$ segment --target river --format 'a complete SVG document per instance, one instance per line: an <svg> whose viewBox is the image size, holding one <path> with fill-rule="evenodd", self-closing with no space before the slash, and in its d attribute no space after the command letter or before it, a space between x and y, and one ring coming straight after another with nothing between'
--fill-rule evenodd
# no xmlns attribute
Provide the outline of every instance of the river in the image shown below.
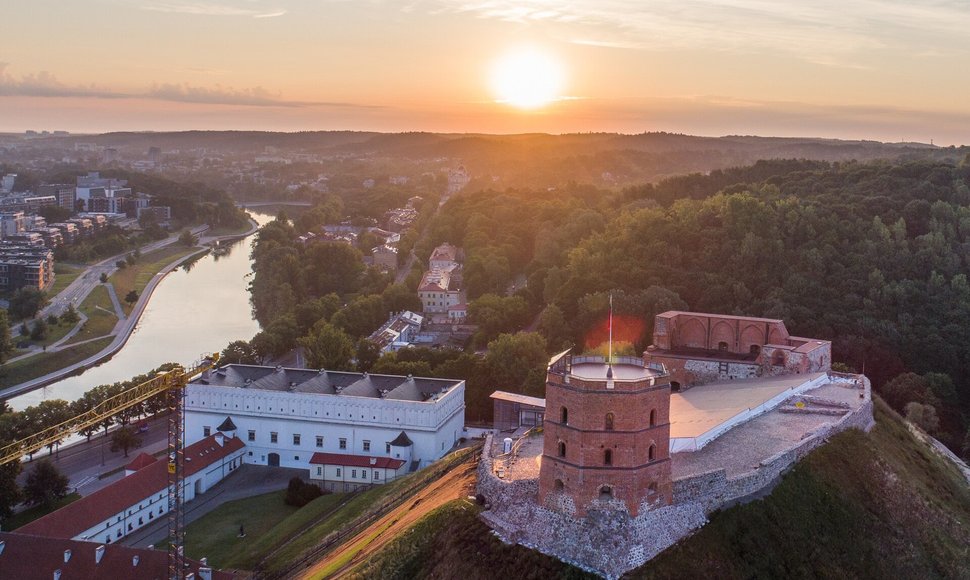
<svg viewBox="0 0 970 580"><path fill-rule="evenodd" d="M127 380L167 362L176 362L187 365L212 352L220 352L230 342L238 339L249 340L260 330L259 326L252 316L247 287L252 269L250 250L253 237L233 243L228 254L221 256L207 254L187 268L179 268L168 274L156 288L144 312L125 346L110 360L81 374L13 398L7 401L13 409L20 410L46 399L75 400L95 386ZM250 214L261 226L273 219L273 215L251 210Z"/></svg>

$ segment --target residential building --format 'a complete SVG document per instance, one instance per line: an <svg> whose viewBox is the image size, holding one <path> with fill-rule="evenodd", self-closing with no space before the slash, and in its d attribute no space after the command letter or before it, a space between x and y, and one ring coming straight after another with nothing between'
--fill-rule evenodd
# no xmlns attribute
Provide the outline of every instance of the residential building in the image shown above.
<svg viewBox="0 0 970 580"><path fill-rule="evenodd" d="M382 352L392 352L409 347L420 330L424 317L411 311L405 311L392 315L382 327L370 335L367 339L378 345Z"/></svg>
<svg viewBox="0 0 970 580"><path fill-rule="evenodd" d="M54 264L53 251L48 248L22 245L13 243L2 243L0 247L0 291L14 291L22 287L32 287L45 291L54 281Z"/></svg>
<svg viewBox="0 0 970 580"><path fill-rule="evenodd" d="M461 290L452 287L452 275L450 271L432 270L425 273L418 289L418 296L422 303L423 313L447 313L450 308L463 302Z"/></svg>
<svg viewBox="0 0 970 580"><path fill-rule="evenodd" d="M405 460L410 470L429 464L447 453L463 434L465 381L291 368L230 364L205 373L187 385L185 398L186 438L191 441L205 436L228 418L238 429L239 435L246 443L245 463L310 469L313 453L333 453ZM404 432L413 443L411 447L395 449L391 445Z"/></svg>
<svg viewBox="0 0 970 580"><path fill-rule="evenodd" d="M63 222L51 223L50 226L59 230L65 244L75 244L79 238L79 233L76 224Z"/></svg>
<svg viewBox="0 0 970 580"><path fill-rule="evenodd" d="M25 215L23 211L5 211L0 213L0 237L4 238L25 231Z"/></svg>

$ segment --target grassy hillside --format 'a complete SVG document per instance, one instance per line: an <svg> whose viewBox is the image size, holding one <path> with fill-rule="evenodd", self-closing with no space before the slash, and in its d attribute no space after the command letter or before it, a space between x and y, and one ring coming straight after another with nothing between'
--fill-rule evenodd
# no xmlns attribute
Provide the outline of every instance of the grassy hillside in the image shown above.
<svg viewBox="0 0 970 580"><path fill-rule="evenodd" d="M868 435L856 431L843 433L795 467L768 498L714 514L706 527L627 576L640 578L970 578L970 486L954 468L912 437L899 416L877 401L877 427ZM581 571L522 547L503 545L476 516L476 506L457 500L436 511L386 547L380 555L355 571L360 578L517 578L584 577Z"/></svg>

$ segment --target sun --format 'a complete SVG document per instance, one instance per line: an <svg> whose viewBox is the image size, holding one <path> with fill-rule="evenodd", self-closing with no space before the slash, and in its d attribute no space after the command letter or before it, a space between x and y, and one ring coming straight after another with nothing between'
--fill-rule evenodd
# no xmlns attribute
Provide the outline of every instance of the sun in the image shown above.
<svg viewBox="0 0 970 580"><path fill-rule="evenodd" d="M493 65L491 77L491 86L499 102L508 104L523 109L536 109L560 99L563 81L563 71L560 63L546 53L533 49L520 49L506 54L498 59Z"/></svg>

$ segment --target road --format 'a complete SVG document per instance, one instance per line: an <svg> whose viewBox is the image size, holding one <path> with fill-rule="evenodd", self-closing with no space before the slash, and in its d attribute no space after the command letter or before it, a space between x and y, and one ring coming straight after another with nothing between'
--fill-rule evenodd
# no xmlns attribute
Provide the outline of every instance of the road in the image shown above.
<svg viewBox="0 0 970 580"><path fill-rule="evenodd" d="M148 431L139 434L143 444L136 449L129 450L129 457L125 457L123 452L110 450L110 431L106 441L102 430L89 441L84 440L66 447L62 447L54 456L49 456L46 451L36 454L33 461L22 463L22 472L18 479L18 484L23 485L28 474L39 460L47 458L65 475L69 478L69 486L76 489L83 495L88 495L124 476L123 469L114 475L100 479L100 475L111 472L126 465L141 452L152 454L162 451L167 448L167 417L159 417L148 420Z"/></svg>

